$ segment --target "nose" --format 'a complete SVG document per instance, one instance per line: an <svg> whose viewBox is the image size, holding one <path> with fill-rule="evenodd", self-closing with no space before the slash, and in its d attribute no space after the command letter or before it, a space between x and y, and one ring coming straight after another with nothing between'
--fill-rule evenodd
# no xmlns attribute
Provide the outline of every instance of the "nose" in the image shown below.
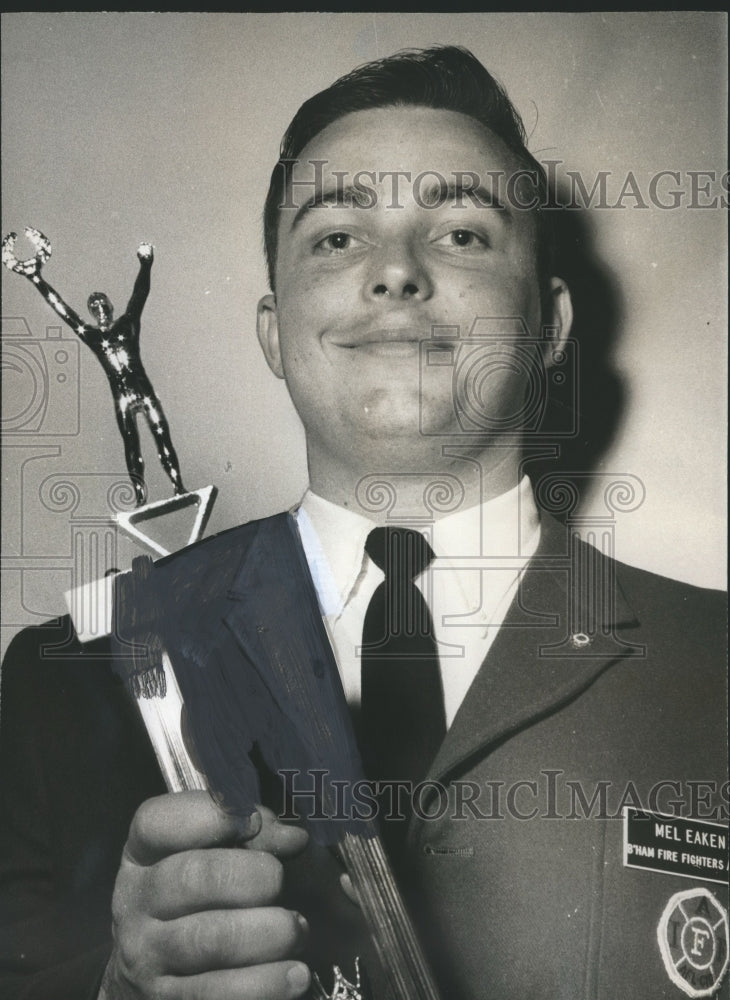
<svg viewBox="0 0 730 1000"><path fill-rule="evenodd" d="M366 297L372 300L380 301L386 298L397 300L415 299L424 300L429 298L433 292L431 279L426 268L414 250L406 242L385 247L375 258L371 272L368 276L366 288Z"/></svg>

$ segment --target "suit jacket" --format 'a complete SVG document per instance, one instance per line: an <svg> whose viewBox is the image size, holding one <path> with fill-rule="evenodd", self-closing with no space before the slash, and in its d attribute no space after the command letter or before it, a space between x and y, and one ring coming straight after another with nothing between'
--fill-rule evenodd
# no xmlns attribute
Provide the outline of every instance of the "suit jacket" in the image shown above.
<svg viewBox="0 0 730 1000"><path fill-rule="evenodd" d="M430 769L408 837L409 876L404 887L446 1000L537 998L679 998L688 994L671 979L656 933L667 907L678 891L705 890L726 909L728 896L723 883L625 866L623 805L727 822L726 711L722 596L615 563L544 517L540 547L523 578L517 596ZM135 709L110 668L107 642L80 647L67 618L22 632L10 646L3 671L0 985L4 996L43 1000L81 1000L93 996L109 950L109 900L129 822L140 801L165 789ZM316 595L288 515L279 515L216 535L157 563L154 574L173 659L273 664L281 652L312 640L311 622L319 620ZM343 955L367 952L358 911L337 888L338 866L328 851L314 847L287 867L292 902L315 920L314 961L342 961ZM327 641L319 646L327 668L319 671L327 698L339 699ZM727 951L726 926L716 921L713 976ZM718 984L689 970L696 996Z"/></svg>

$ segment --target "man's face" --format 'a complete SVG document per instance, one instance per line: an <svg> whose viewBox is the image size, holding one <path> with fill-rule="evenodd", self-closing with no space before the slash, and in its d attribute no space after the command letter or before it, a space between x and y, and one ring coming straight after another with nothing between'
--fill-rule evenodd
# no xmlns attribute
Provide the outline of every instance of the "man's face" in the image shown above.
<svg viewBox="0 0 730 1000"><path fill-rule="evenodd" d="M259 307L259 335L271 369L286 382L306 431L309 454L377 463L388 456L419 469L433 450L433 436L460 432L450 378L421 383L421 343L432 338L433 327L453 328L440 342L444 352L466 337L478 318L520 317L533 337L540 336L540 291L536 266L536 227L534 213L503 203L502 207L489 206L485 191L478 199L452 190L439 200L433 189L440 174L452 186L474 187L477 176L486 190L498 194L488 171L502 171L502 193L506 178L520 170L520 163L496 136L467 116L447 111L407 106L355 112L330 125L308 144L294 169L291 196L280 217L275 297L265 296ZM485 383L486 422L519 411L526 383L513 364L498 364ZM371 191L356 199L351 188L357 176ZM518 196L526 203L533 194L529 184Z"/></svg>

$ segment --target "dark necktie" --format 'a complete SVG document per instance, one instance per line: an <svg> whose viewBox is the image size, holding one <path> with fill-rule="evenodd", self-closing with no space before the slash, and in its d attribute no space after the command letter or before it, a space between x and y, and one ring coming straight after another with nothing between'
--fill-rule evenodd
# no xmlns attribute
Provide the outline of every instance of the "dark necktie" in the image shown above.
<svg viewBox="0 0 730 1000"><path fill-rule="evenodd" d="M423 778L443 739L446 727L438 656L428 605L413 581L434 558L428 543L419 532L403 528L375 528L367 538L365 550L386 576L373 595L364 618L361 663L361 730L366 774L373 780L405 779L416 783Z"/></svg>

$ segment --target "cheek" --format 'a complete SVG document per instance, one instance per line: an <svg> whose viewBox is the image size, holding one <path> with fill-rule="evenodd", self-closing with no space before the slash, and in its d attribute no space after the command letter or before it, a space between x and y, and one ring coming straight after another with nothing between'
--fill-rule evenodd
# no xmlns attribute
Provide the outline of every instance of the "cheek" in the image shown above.
<svg viewBox="0 0 730 1000"><path fill-rule="evenodd" d="M284 375L292 395L313 395L319 392L326 379L326 365L323 355L320 334L322 319L320 310L305 297L299 297L279 306L279 345Z"/></svg>
<svg viewBox="0 0 730 1000"><path fill-rule="evenodd" d="M498 353L476 351L471 357L462 357L455 367L451 384L451 390L456 409L464 426L472 430L492 434L519 431L523 424L526 410L526 400L531 397L532 374L529 359L507 350Z"/></svg>
<svg viewBox="0 0 730 1000"><path fill-rule="evenodd" d="M309 379L316 377L316 367L313 363L313 352L309 343L301 339L298 334L280 339L281 354L285 377L289 380L297 377L298 373L305 368L309 373Z"/></svg>
<svg viewBox="0 0 730 1000"><path fill-rule="evenodd" d="M314 334L320 331L337 309L343 298L342 291L333 280L326 281L322 279L321 275L304 270L299 272L295 278L287 280L285 287L277 295L277 306L280 324L285 329L297 329Z"/></svg>
<svg viewBox="0 0 730 1000"><path fill-rule="evenodd" d="M500 310L492 315L509 316L521 319L533 336L538 336L540 332L539 328L541 311L540 304L540 290L538 281L533 267L529 269L528 273L520 273L520 269L516 268L501 281L498 300Z"/></svg>
<svg viewBox="0 0 730 1000"><path fill-rule="evenodd" d="M445 279L441 286L440 307L438 323L458 325L460 337L467 338L478 320L494 320L508 317L522 320L531 334L538 337L541 311L539 286L536 278L532 273L523 275L505 269L504 274L489 273L470 276L467 280L459 280L452 277Z"/></svg>

